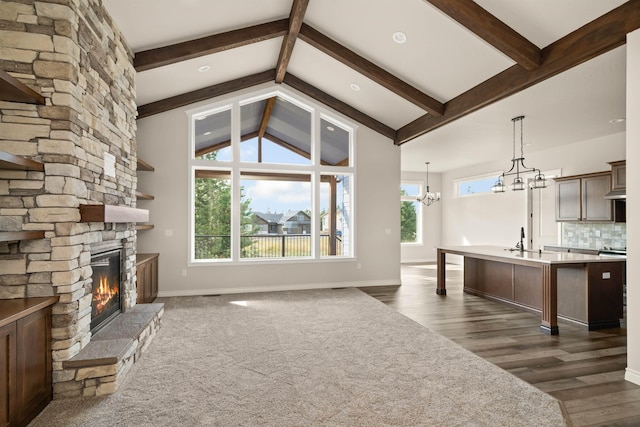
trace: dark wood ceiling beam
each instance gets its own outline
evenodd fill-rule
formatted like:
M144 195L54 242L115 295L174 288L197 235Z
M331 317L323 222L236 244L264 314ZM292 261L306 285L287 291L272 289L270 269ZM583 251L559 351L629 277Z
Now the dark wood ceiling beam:
M265 106L261 120L258 132L258 137L261 138L265 135L269 120L271 116L277 97L271 97L266 100Z
M541 64L541 49L483 8L472 0L426 0L431 4L478 36L529 71L536 69Z
M224 141L207 146L205 146L195 151L195 156L196 158L209 153L231 146L231 141L229 140ZM254 138L258 136L258 132L256 131L241 136L240 140L245 141Z
M443 114L444 108L443 104L393 75L370 61L362 57L323 34L308 25L303 23L300 31L299 38L319 50L344 64L410 102L418 106L433 115L440 116Z
M264 138L288 150L293 152L298 155L307 159L311 159L311 154L308 152L285 141L280 138L273 135L269 133L265 133Z
M139 106L138 109L138 119L147 117L197 102L202 101L267 82L273 81L275 69L271 69L263 72L254 74L207 87L183 94Z
M289 62L293 51L294 45L298 37L299 33L309 1L310 0L294 0L293 3L289 19L289 30L283 41L276 68L276 72L275 83L281 83L284 79Z
M290 73L286 73L284 83L314 99L322 103L369 128L391 139L396 139L396 131L390 127L382 123L358 110L298 78Z
M211 54L286 35L289 30L289 18L209 36L184 42L135 53L134 62L135 69L139 72Z
M446 103L444 116L436 117L427 114L400 128L397 133L396 145L400 145L491 104L521 91L609 51L625 44L627 34L640 28L640 0L631 0L626 3L569 34L543 49L541 66L532 71L528 71L519 66L515 65L471 89Z

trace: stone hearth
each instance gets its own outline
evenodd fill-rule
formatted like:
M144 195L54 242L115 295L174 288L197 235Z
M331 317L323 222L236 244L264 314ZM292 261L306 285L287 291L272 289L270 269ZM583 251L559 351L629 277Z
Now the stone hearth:
M63 362L64 374L69 380L58 386L57 397L98 396L113 393L130 369L150 343L160 326L160 320L164 312L164 304L158 303L140 304L133 307L125 313L119 315L106 326L93 336L90 343L78 354L68 361Z

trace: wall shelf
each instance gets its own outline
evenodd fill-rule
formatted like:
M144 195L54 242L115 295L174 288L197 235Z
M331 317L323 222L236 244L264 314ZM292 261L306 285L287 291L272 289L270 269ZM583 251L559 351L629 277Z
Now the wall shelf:
M135 229L139 231L142 230L149 230L154 228L154 225L152 224L137 224L135 228Z
M45 105L45 98L1 69L0 72L0 99L4 101L24 103Z
M14 155L0 150L0 169L23 170L40 171L44 171L44 164L39 162L27 159L23 157Z
M149 164L138 158L137 161L137 170L140 171L155 171L154 167Z
M154 200L155 198L154 196L150 194L137 191L136 192L136 196L138 200Z
M0 242L18 241L27 240L36 240L44 238L45 232L43 231L2 231L0 234Z
M147 222L149 219L149 211L145 209L134 208L125 206L101 205L81 205L79 206L81 217L80 222L94 222L117 223Z

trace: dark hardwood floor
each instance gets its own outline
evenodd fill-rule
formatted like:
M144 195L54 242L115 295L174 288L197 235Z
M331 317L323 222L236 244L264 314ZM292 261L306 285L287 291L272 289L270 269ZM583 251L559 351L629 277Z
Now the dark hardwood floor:
M590 331L567 322L560 321L560 336L549 336L539 332L540 316L467 294L462 293L462 267L453 265L447 265L447 296L436 296L436 264L402 265L402 286L359 288L417 322L445 336L481 357L562 401L574 426L640 426L640 387L624 380L624 371L626 367L626 328Z

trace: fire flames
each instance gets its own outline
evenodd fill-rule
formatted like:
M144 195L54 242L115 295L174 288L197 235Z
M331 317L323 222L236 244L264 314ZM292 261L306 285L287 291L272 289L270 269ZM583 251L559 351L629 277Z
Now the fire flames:
M100 275L99 279L99 283L97 287L93 293L94 307L97 313L101 312L109 306L118 295L118 284L116 283L110 286L108 277Z

